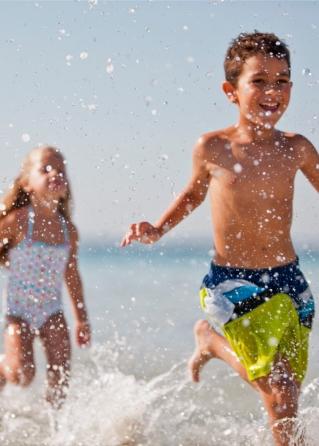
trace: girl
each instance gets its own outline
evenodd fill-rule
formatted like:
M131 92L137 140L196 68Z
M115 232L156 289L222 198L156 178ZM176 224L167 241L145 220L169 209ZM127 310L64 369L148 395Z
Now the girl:
M25 386L30 384L35 374L33 343L35 336L39 336L44 348L47 361L47 399L53 406L58 406L64 398L69 379L71 346L68 327L64 316L61 297L64 278L70 295L76 321L76 340L81 347L90 343L90 330L77 263L78 233L70 218L70 188L66 173L65 162L59 150L51 147L34 148L25 159L20 174L16 179L11 189L4 197L0 221L0 260L10 269L6 291L5 308L6 326L4 340L4 356L0 364L0 385L4 385L6 381Z

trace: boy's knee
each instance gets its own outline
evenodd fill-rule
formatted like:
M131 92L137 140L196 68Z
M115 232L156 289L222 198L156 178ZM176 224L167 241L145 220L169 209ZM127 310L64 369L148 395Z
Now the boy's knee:
M200 335L202 331L205 331L210 328L210 326L207 320L199 320L195 323L194 328L194 333L198 335L199 333Z

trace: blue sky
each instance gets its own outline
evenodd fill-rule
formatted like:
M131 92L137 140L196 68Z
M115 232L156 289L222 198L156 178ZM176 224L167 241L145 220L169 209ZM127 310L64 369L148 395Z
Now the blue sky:
M289 109L279 124L279 128L303 133L318 147L319 64L318 59L319 29L319 2L278 1L199 1L107 2L93 1L28 2L0 1L0 52L2 61L0 97L2 106L0 110L0 189L4 190L16 174L20 163L27 151L40 142L59 146L67 159L75 203L75 219L83 238L118 239L132 221L143 219L155 220L184 185L190 173L192 147L202 133L236 122L236 108L228 103L221 90L223 57L230 40L240 32L258 30L275 32L288 43L292 53L293 96ZM314 228L318 226L319 208L317 195L300 175L296 183L295 220L293 231L297 239L316 239ZM211 236L210 221L207 203L167 237L178 238L206 238Z

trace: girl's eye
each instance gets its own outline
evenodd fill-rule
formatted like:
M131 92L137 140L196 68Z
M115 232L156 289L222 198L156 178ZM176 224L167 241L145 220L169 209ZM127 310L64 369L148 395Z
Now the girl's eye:
M255 84L259 85L263 83L264 83L263 79L254 79L252 82Z
M47 165L46 164L45 169L46 172L50 172L52 170L52 166L51 165Z

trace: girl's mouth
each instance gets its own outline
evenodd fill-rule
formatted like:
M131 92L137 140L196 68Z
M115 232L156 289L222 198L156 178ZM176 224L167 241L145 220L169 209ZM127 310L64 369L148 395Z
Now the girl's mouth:
M51 190L58 190L65 187L65 182L58 180L54 180L49 182L49 185L48 185Z

